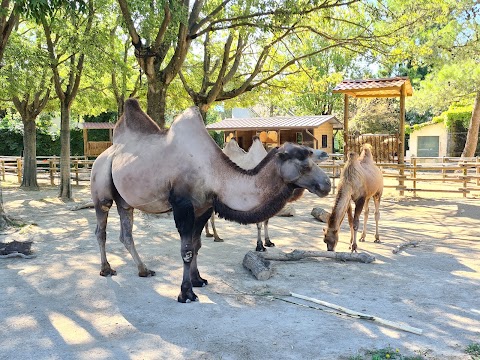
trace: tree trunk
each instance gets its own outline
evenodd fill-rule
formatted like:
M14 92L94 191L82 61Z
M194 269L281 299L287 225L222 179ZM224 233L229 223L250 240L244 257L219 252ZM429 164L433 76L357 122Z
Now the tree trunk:
M8 223L8 219L3 206L3 201L2 188L0 185L0 230L6 227Z
M166 104L167 86L160 80L155 75L154 79L148 78L147 106L147 113L161 128L165 128L165 114Z
M63 200L70 200L71 198L70 164L70 107L66 100L61 102L61 137L60 135L61 143L60 166L60 178L59 197Z
M30 190L38 190L39 188L37 180L36 152L36 125L35 120L27 119L23 121L24 129L24 134L23 138L24 142L24 149L23 170L21 187Z
M464 149L462 153L462 157L471 157L475 156L476 147L477 147L479 131L480 123L480 89L476 94L474 105L470 122Z

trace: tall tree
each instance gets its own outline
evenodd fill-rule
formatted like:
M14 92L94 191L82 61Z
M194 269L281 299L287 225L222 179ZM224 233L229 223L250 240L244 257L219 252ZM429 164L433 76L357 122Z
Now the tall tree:
M70 113L71 107L78 93L86 56L89 50L87 46L91 34L94 15L93 1L89 0L85 12L74 9L59 9L48 16L41 14L40 19L45 35L50 60L49 64L52 71L55 91L60 103L61 121L60 137L61 141L59 197L66 200L71 198L70 161ZM65 22L66 18L70 21Z
M348 74L352 63L357 54L374 53L388 53L388 39L397 37L407 25L416 21L420 14L409 17L397 18L395 23L389 23L392 15L374 3L330 1L324 1L316 6L315 11L309 12L297 13L298 7L291 8L288 13L272 12L269 24L252 22L234 27L227 25L223 28L212 27L204 36L203 43L194 45L196 49L203 49L203 57L188 57L180 76L185 87L194 102L204 114L214 101L223 101L235 98L249 91L259 88L267 89L270 94L273 88L278 88L290 94L287 88L301 79L311 86L302 88L303 93L294 95L303 99L305 105L312 105L309 111L316 114L332 112L334 99L330 92L342 76Z
M19 27L19 31L12 35L10 44L5 53L6 64L0 71L3 78L0 87L3 98L8 98L14 105L22 120L24 129L23 134L23 144L24 142L22 181L21 188L38 190L36 163L36 119L48 103L51 87L51 73L46 65L48 64L48 56L42 48L41 33L34 23L23 22Z

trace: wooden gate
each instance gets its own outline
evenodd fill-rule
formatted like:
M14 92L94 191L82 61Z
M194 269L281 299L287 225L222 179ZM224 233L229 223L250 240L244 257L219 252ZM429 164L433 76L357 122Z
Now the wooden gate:
M363 144L368 144L372 145L372 154L376 163L398 163L398 155L400 142L399 138L399 134L365 134L363 135L349 135L347 147L349 152L352 151L356 152L360 155Z

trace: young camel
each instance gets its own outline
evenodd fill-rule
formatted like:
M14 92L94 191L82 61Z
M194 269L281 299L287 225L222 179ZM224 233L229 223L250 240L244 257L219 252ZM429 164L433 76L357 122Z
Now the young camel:
M334 251L338 241L338 231L346 212L347 213L351 232L350 247L352 252L357 250L357 245L356 238L359 225L359 216L364 208L364 222L363 231L359 240L361 242L365 241L366 233L366 228L369 212L369 199L373 197L375 208L375 242L379 243L378 223L380 216L379 207L383 189L383 176L381 171L374 162L370 144L365 144L360 155L354 153L350 153L342 173L335 202L328 221L328 227L324 231L324 241L327 245L328 251ZM355 209L353 217L352 212L351 199L355 204Z
M260 163L267 154L265 149L258 136L254 136L252 145L246 153L238 144L234 138L227 143L222 151L236 164L243 169L248 170L253 168ZM265 242L262 241L262 222L257 223L257 240L256 251L266 251L266 247L273 247L276 245L269 239L268 228L269 218L263 222ZM215 215L213 213L210 221L212 228L213 234L209 233L208 223L205 225L206 237L214 237L214 241L221 242L224 240L219 237L215 227L214 219ZM314 150L314 157L316 160L323 161L329 158L326 152L319 150ZM303 195L304 189L296 189L288 202L293 202L299 199Z
M169 130L161 130L141 109L136 100L130 99L125 102L124 114L115 127L112 146L101 154L94 163L91 176L91 192L97 219L96 235L100 250L102 276L116 275L116 271L111 268L106 255L106 227L109 210L115 200L121 223L120 239L132 256L142 277L155 275L154 271L147 268L136 251L132 235L134 207L148 213L160 213L173 210L174 220L181 239L181 256L183 263L183 278L178 301L183 303L197 300L192 287L205 286L208 282L199 275L197 257L201 244L200 238L202 229L214 210L223 218L243 224L261 222L272 216L282 208L297 188L304 188L319 196L325 196L330 192L331 186L329 178L312 160L312 153L308 148L287 143L267 156L258 166L251 170L244 170L233 164L215 143L206 130L199 109L192 107L176 118Z

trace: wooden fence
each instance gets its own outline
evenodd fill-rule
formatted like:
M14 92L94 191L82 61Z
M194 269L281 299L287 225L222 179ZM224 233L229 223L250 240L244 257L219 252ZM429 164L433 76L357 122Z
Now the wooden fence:
M52 186L59 183L60 157L37 157L37 178L40 183L43 180L49 182ZM82 182L90 182L90 173L94 160L83 157L71 157L70 161L71 167L71 178L77 186ZM22 176L23 162L21 157L0 157L0 177L4 182L7 174L16 175L19 184L22 182Z
M422 192L459 194L464 197L471 196L480 196L480 157L466 158L440 157L442 158L412 158L404 165L392 163L380 163L376 164L382 169L385 181L385 188L395 190L401 196L407 193L411 194L415 197ZM46 182L52 185L59 184L59 157L37 157L37 177L39 182ZM83 157L71 157L71 178L76 185L89 182L91 169L94 160ZM22 159L17 157L0 157L0 179L5 180L6 174L15 175L21 184L22 178ZM335 194L343 165L343 155L334 154L329 161L320 163L319 166L327 172L332 180L333 193Z

